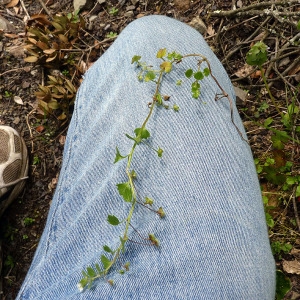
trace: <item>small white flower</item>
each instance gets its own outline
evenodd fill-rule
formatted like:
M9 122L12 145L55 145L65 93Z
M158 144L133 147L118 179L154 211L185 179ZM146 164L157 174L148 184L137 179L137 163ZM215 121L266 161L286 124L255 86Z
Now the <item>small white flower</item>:
M84 291L83 290L83 287L80 282L79 284L78 282L77 286L80 292Z

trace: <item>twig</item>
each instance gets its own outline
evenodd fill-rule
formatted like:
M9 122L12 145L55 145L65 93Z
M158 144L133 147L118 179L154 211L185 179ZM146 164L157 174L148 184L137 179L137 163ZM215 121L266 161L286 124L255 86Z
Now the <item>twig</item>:
M242 12L237 13L234 15L235 17L248 16L270 16L270 15L274 17L279 16L284 16L288 17L293 16L300 16L300 12L282 12L274 10L265 9L263 10L254 10Z
M26 117L26 121L29 131L31 140L32 150L31 148L31 153L35 152L34 151L34 147L33 138L31 127L29 123L29 117L32 113L36 111L36 109L31 110L27 115Z
M209 36L205 37L205 41L206 40L210 39L216 36L220 33L226 32L227 32L237 27L239 27L243 24L248 22L259 17L260 16L255 16L253 17L252 17L248 19L242 21L234 25L229 27L228 29L227 26L223 26L220 31L219 33L219 30L218 31L218 32Z
M39 12L39 14L41 14L44 8L44 6ZM48 4L49 0L47 0L46 5Z
M84 49L60 49L60 51L69 52L88 52L92 49L102 44L104 44L108 42L112 41L117 37L113 37L111 38L107 38L101 41L97 41L97 44L96 44L92 46L88 46L88 48Z
M21 71L19 70L24 71L24 68L17 68L9 70L8 70L2 73L0 73L0 77L6 74L12 72L19 71Z
M30 16L24 4L23 0L20 0L21 5L23 9L25 12L25 13L30 20Z
M49 16L51 19L52 21L53 18L51 13L46 6L43 1L44 0L38 0L41 5L45 11Z
M260 8L264 7L268 7L272 5L290 5L295 3L299 3L299 1L297 0L291 0L289 1L276 1L278 2L267 1L259 3L254 4L233 10L227 11L215 11L210 13L210 16L214 17L218 17L222 16L227 17L238 16L245 15L249 15L251 14L250 10L255 11L257 15L263 14L261 10L256 11L254 10ZM277 15L290 15L290 13L288 12L276 12ZM296 15L300 15L300 12L297 12Z
M228 59L235 53L239 50L242 45L250 43L258 33L264 25L268 23L271 18L270 16L268 17L267 17L265 21L243 42L239 43L239 45L227 54L225 58L222 61L222 63L227 62ZM268 35L266 33L266 36L264 38Z

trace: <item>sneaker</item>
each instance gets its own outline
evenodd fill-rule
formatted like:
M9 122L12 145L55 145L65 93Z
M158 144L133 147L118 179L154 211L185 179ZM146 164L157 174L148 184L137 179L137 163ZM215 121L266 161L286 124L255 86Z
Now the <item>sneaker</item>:
M26 146L24 140L20 136L17 131L10 127L6 126L0 125L0 218L5 210L18 196L23 189L25 185L25 179L27 178L28 170L28 155Z

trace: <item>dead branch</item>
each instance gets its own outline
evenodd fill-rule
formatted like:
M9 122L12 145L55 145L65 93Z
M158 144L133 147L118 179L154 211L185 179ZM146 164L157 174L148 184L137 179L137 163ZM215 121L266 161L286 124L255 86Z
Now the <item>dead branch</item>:
M25 68L13 68L15 69L11 69L6 71L2 73L0 73L0 77L8 73L18 71L25 71Z
M254 4L233 10L227 11L215 11L210 13L210 16L215 17L221 17L219 16L225 17L229 17L247 15L247 16L254 15L258 15L262 14L262 10L257 10L258 8L269 7L273 5L280 5L278 6L296 4L300 2L297 0L291 0L289 1L274 1L276 2L271 1L267 1L259 3ZM283 15L287 16L288 13L290 17L291 16L289 12L279 12L275 11L271 10L273 11L269 11L269 13L264 13L264 15L270 15L270 12L276 12L277 15ZM300 15L300 12L296 12L291 15Z
M41 5L45 11L51 19L52 21L53 18L51 13L46 6L43 1L44 0L38 0Z
M20 0L21 5L25 13L30 20L30 16L24 4L23 0Z
M238 46L228 53L221 62L223 62L221 63L227 62L228 59L241 48L242 45L250 43L258 33L264 25L268 23L271 17L269 15L264 21L244 42L239 43ZM266 38L266 37L267 36L263 37Z

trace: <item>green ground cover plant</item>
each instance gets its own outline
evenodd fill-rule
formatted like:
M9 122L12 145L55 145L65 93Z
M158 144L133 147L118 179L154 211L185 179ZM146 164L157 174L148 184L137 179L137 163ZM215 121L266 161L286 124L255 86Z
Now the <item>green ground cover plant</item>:
M266 186L270 191L263 189L263 198L265 209L266 221L269 228L271 239L271 246L273 254L278 262L282 259L282 254L287 254L292 250L293 246L290 242L285 242L285 235L280 239L272 239L274 227L283 225L281 221L281 215L278 216L272 213L277 207L270 203L271 197L278 199L279 202L287 207L292 198L295 212L295 218L290 220L290 225L294 228L300 229L299 218L297 212L297 205L296 201L300 196L300 176L298 172L294 167L294 151L288 158L283 149L290 145L299 145L299 141L295 138L300 132L300 126L297 126L297 122L299 113L299 107L297 104L297 98L299 95L299 89L294 91L289 91L289 98L287 101L285 110L282 110L279 105L275 100L272 94L264 72L263 65L268 60L267 51L267 45L262 42L257 42L250 50L247 54L246 61L250 65L259 67L266 88L271 101L278 113L281 129L276 129L272 126L279 123L272 117L268 117L261 126L269 130L272 134L271 138L272 146L271 157L269 154L264 157L254 159L258 174L262 182L267 182ZM291 287L290 279L283 274L280 270L277 270L276 300L282 300ZM266 111L269 105L264 101L259 109ZM287 226L284 231L288 230Z

